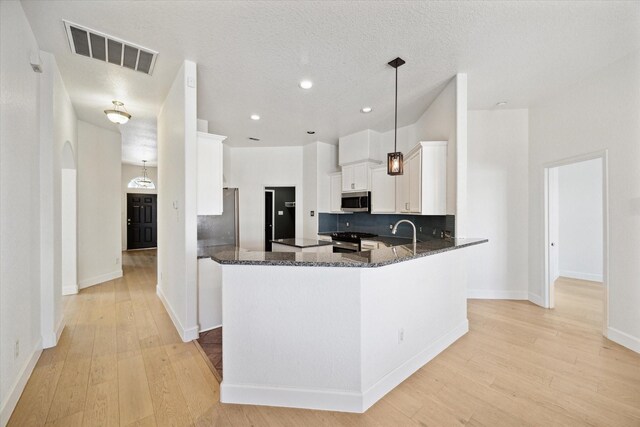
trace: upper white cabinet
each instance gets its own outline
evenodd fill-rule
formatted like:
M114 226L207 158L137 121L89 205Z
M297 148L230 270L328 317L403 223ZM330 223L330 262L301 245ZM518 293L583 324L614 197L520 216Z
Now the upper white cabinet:
M367 162L362 162L345 166L342 167L342 192L369 191L370 187L370 164Z
M342 182L342 173L335 173L330 175L330 212L335 213L342 213L341 204Z
M398 212L425 215L446 215L446 177L447 141L423 141L406 154L404 158L404 173L396 181L396 208Z
M386 167L376 167L371 170L371 213L396 213L396 177L388 175Z
M222 143L227 137L203 132L197 132L197 215L219 215L223 213L223 147Z
M382 157L381 148L381 138L379 133L369 129L368 129L346 136L339 138L339 165L343 166L357 162L370 161L379 162Z

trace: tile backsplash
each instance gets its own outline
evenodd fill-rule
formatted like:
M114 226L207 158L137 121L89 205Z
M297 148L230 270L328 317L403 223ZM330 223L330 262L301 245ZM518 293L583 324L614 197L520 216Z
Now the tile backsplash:
M372 233L384 236L392 236L390 226L402 219L407 219L413 222L416 226L417 236L418 240L424 240L430 238L439 237L442 230L450 231L452 235L455 235L455 216L451 215L443 216L432 216L389 214L372 214L359 212L351 214L341 214L319 213L318 224L319 222L319 232L344 231L352 231ZM408 224L403 224L398 227L397 237L412 237L412 227Z

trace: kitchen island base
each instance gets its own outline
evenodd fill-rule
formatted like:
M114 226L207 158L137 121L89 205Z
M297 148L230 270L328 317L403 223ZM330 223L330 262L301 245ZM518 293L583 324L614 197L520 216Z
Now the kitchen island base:
M223 338L225 375L221 387L221 402L331 410L361 413L467 332L465 250L453 250L374 268L360 268L265 265L222 265L223 322L225 330Z

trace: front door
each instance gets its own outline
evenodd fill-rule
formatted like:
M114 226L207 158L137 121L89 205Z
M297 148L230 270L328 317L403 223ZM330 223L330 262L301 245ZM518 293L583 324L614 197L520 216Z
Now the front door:
M152 248L157 246L157 195L153 194L127 194L127 249L133 249Z

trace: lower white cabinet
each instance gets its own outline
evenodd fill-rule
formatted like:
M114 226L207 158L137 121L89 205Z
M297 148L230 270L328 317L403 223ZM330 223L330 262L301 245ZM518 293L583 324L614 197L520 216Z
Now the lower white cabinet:
M222 143L227 137L203 132L197 132L197 215L221 215L223 212L223 147Z
M382 213L396 213L396 177L387 174L387 167L378 167L371 170L371 214Z
M206 331L218 327L222 325L222 273L221 266L210 258L202 258L198 260L198 323L200 327L200 331Z

